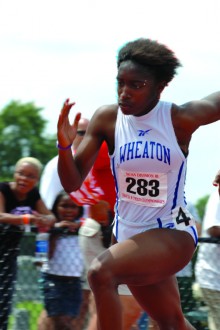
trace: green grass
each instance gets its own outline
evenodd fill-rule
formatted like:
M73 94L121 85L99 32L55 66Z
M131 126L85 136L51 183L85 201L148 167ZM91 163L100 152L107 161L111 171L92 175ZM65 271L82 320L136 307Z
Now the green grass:
M28 329L15 329L18 330L37 330L37 322L40 314L43 309L43 307L42 303L38 302L26 301L19 303L16 304L15 308L20 309L24 309L28 311L29 313L29 318L30 328ZM12 330L15 319L14 320L14 315L11 315L9 319L9 330Z

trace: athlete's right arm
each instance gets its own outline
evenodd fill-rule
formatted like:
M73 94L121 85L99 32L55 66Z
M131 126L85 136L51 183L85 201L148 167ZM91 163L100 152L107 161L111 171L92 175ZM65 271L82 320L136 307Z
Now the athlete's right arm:
M72 154L71 149L63 150L59 148L58 161L58 171L62 185L67 192L71 192L79 189L92 167L98 154L100 148L103 141L106 140L106 131L108 131L109 121L109 112L113 110L111 106L103 106L95 112L91 119L85 135L76 152L73 157ZM73 141L76 135L78 123L81 114L76 114L73 125L70 125L68 117L71 106L65 103L58 121L58 142L63 147L70 145Z

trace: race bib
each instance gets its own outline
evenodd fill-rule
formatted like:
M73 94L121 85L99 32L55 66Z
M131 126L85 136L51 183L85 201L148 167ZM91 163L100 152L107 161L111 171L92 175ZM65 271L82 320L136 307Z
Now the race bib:
M172 217L174 221L175 225L176 228L182 230L180 229L184 229L188 226L193 226L195 225L195 221L193 217L187 209L183 207L178 206L172 210Z
M166 204L167 198L167 175L163 173L158 173L136 172L128 171L119 169L119 193L120 199L125 201L130 202L144 206L153 207L162 207Z

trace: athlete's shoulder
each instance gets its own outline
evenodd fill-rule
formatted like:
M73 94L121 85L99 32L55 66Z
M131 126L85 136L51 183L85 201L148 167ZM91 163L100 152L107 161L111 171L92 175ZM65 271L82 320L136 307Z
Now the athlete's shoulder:
M118 105L116 104L112 104L110 105L104 105L98 108L95 112L91 120L91 121L93 124L94 122L96 127L101 125L102 129L107 128L104 126L110 126L115 123L117 116L118 109Z
M113 104L103 105L96 110L95 115L98 116L117 116L118 106L118 104L114 103L116 104Z

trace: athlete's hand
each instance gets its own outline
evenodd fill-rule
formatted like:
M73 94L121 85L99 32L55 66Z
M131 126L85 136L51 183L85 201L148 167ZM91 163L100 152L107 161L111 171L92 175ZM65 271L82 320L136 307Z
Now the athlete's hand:
M59 116L57 127L57 136L59 145L63 147L64 148L72 144L76 136L77 131L78 123L81 117L81 113L77 113L74 120L72 125L70 124L69 117L69 113L71 109L75 104L75 102L71 103L70 104L69 99L67 99L64 103Z
M213 181L213 185L217 187L218 187L218 191L220 196L220 170L219 170L216 175Z

